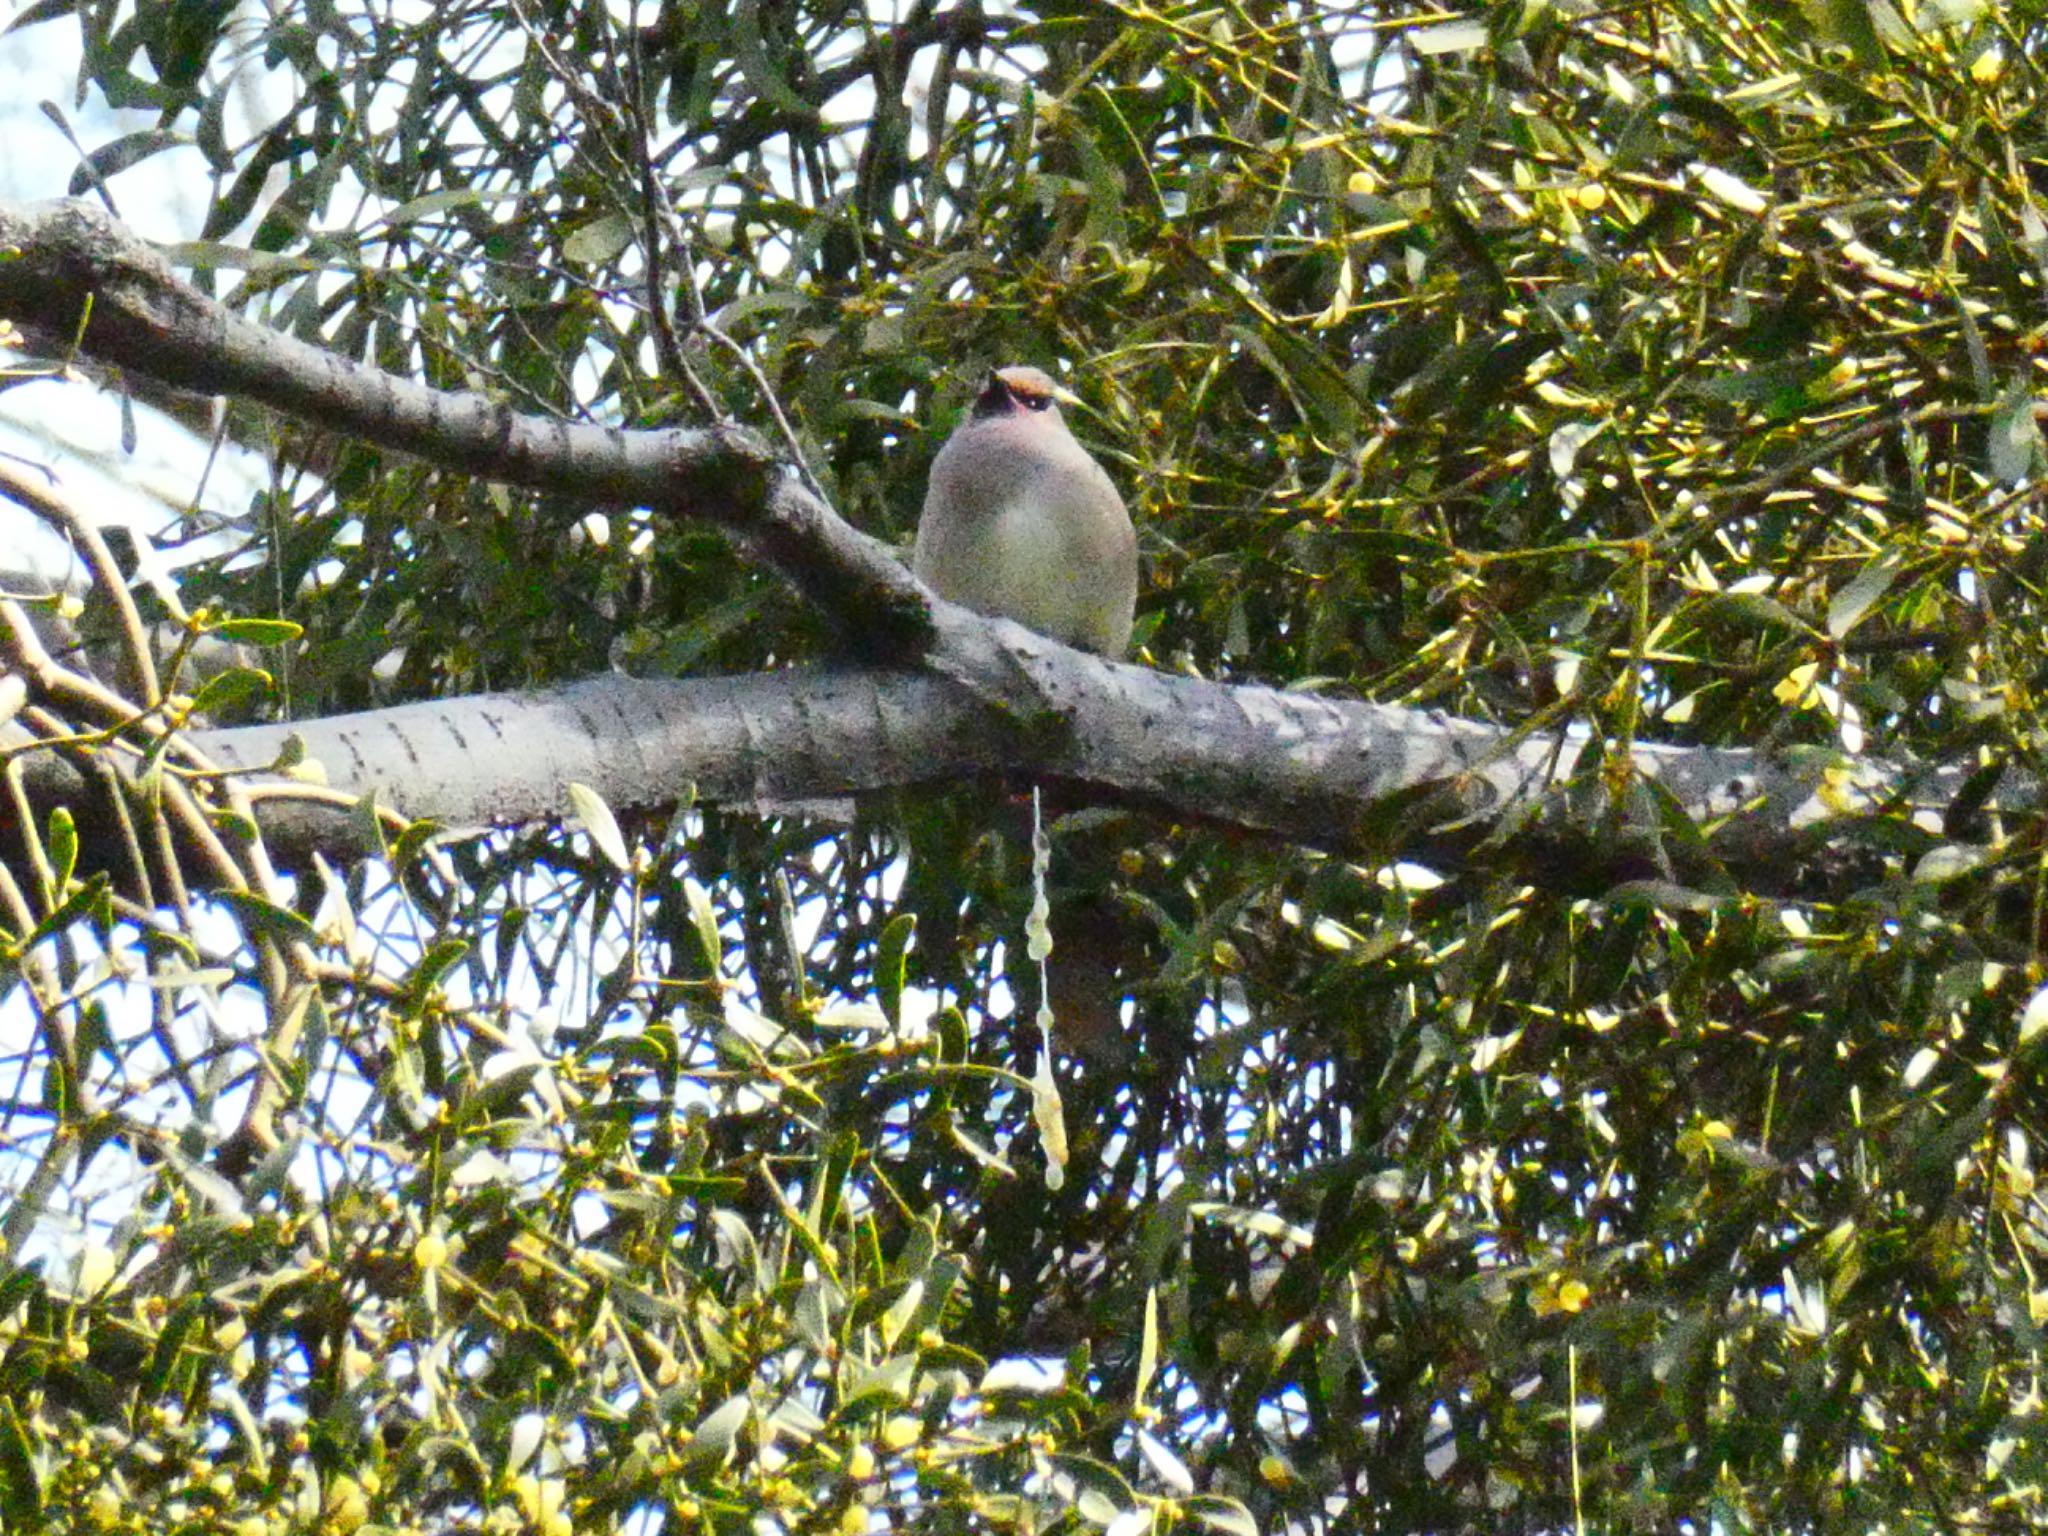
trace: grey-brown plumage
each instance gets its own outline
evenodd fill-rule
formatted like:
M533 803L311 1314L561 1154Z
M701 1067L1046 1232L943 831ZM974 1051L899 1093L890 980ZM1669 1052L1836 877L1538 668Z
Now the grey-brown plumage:
M913 570L937 595L987 615L1007 617L1061 642L1118 658L1129 644L1138 580L1136 540L1130 517L1106 472L1069 432L1059 412L1060 388L1036 367L1011 367L992 371L972 408L934 459L914 549Z

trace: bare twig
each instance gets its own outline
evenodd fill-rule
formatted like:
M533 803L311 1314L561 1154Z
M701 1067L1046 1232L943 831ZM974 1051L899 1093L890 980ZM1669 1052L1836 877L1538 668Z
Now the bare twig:
M130 665L146 709L156 709L164 702L146 627L134 603L125 578L95 522L47 483L40 484L16 465L0 459L0 493L48 523L80 551L95 584L117 613Z

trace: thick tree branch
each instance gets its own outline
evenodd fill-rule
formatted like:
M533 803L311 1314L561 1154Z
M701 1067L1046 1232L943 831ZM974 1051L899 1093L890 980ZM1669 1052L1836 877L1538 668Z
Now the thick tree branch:
M43 339L80 334L82 349L95 358L182 389L246 398L323 427L483 479L569 498L586 507L630 506L701 519L719 527L841 625L863 653L897 658L912 655L924 633L918 587L887 547L850 526L790 478L758 435L736 426L629 432L523 414L472 393L437 390L376 371L244 319L179 280L160 254L94 205L65 201L0 207L0 315Z
M1658 800L1641 788L1616 801L1602 773L1583 776L1593 787L1560 800L1550 793L1580 767L1590 740L1580 731L1527 736L1433 713L1190 679L1076 655L1015 626L965 618L954 643L970 652L991 627L1005 659L1025 668L1045 707L1034 719L1013 716L944 676L883 669L804 668L753 677L650 681L607 676L544 692L477 696L284 725L191 732L193 748L224 767L258 771L285 756L291 736L328 777L326 802L278 779L259 779L251 794L267 840L287 858L360 853L357 794L454 831L562 816L570 781L590 783L616 808L657 808L684 797L748 808L1004 772L1083 782L1180 820L1244 827L1353 857L1471 856L1490 840L1496 862L1594 889L1628 878L1711 885L1725 863L1752 889L1786 891L1843 829L1869 816L1907 817L1930 846L1965 777L1959 769L1912 773L1827 752L1776 760L1751 751L1635 744L1632 768L1710 832L1701 844L1667 837ZM76 798L85 785L54 750L23 758L30 795L44 803Z

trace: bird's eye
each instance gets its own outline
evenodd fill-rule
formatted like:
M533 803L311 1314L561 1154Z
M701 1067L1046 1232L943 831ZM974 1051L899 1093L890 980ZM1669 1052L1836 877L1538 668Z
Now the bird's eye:
M1042 412L1049 408L1053 402L1050 396L1041 394L1025 395L1023 400L1029 408L1034 411Z

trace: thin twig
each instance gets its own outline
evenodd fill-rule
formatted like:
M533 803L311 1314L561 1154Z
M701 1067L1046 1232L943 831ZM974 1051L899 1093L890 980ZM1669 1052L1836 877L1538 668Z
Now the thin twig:
M95 583L115 609L147 709L159 708L164 700L146 628L128 590L126 580L97 526L48 485L40 485L13 465L0 460L0 492L58 530L79 547Z

